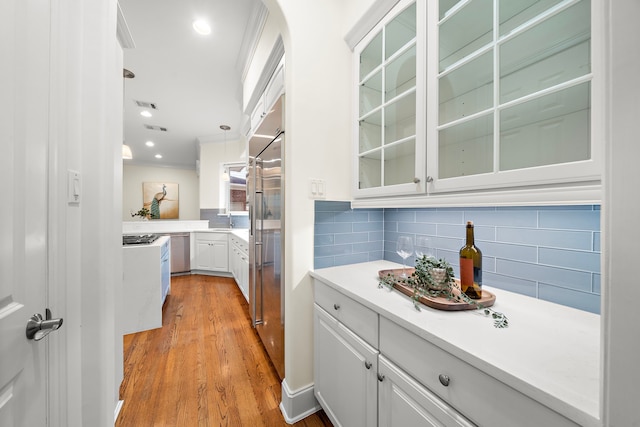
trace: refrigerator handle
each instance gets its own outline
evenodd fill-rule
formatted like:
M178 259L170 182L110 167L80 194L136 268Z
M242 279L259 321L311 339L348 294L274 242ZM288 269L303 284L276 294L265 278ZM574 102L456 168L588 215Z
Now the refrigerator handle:
M249 228L249 236L253 236L254 234L253 211L253 207L251 203L250 203L248 207Z
M262 244L263 232L262 234L264 212L263 211L263 195L262 191L256 191L254 198L255 203L253 215L255 216L253 224L255 229L253 234L254 240L257 244Z

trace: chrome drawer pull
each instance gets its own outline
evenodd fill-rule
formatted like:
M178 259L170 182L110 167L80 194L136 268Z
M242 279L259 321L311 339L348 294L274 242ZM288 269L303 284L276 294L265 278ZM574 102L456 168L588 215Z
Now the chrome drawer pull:
M449 376L442 374L440 374L438 378L439 378L440 383L445 387L449 385L450 381L450 380Z

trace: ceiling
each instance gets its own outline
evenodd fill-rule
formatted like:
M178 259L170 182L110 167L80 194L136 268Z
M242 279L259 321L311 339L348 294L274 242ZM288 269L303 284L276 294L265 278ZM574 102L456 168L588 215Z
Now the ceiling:
M221 142L240 138L242 121L242 79L246 63L259 32L256 17L265 12L261 0L118 0L135 46L124 50L124 67L134 73L136 77L124 79L124 142L131 147L133 159L123 161L129 164L195 169L198 142ZM191 25L196 18L207 19L213 31L207 36L196 34ZM138 106L137 101L156 105L156 109ZM144 110L151 112L153 117L147 118L139 114ZM148 129L145 125L160 127L167 131ZM231 129L226 132L219 128L227 124ZM144 144L151 140L155 145L151 148ZM155 154L163 155L159 160Z

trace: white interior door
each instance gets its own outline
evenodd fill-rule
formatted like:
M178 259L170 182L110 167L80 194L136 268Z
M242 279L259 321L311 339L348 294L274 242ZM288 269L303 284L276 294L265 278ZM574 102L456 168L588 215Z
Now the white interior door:
M49 127L49 54L50 2L39 0L1 0L0 5L0 146L0 181L2 185L0 204L0 426L47 426L47 338L38 341L26 339L27 320L35 313L45 314L47 296L47 195L48 171L47 167Z

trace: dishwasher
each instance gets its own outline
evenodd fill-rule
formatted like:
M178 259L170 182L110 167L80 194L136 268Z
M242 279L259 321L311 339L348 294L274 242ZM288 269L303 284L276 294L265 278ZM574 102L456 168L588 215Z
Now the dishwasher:
M173 274L190 272L190 233L169 233L171 245L171 273Z

